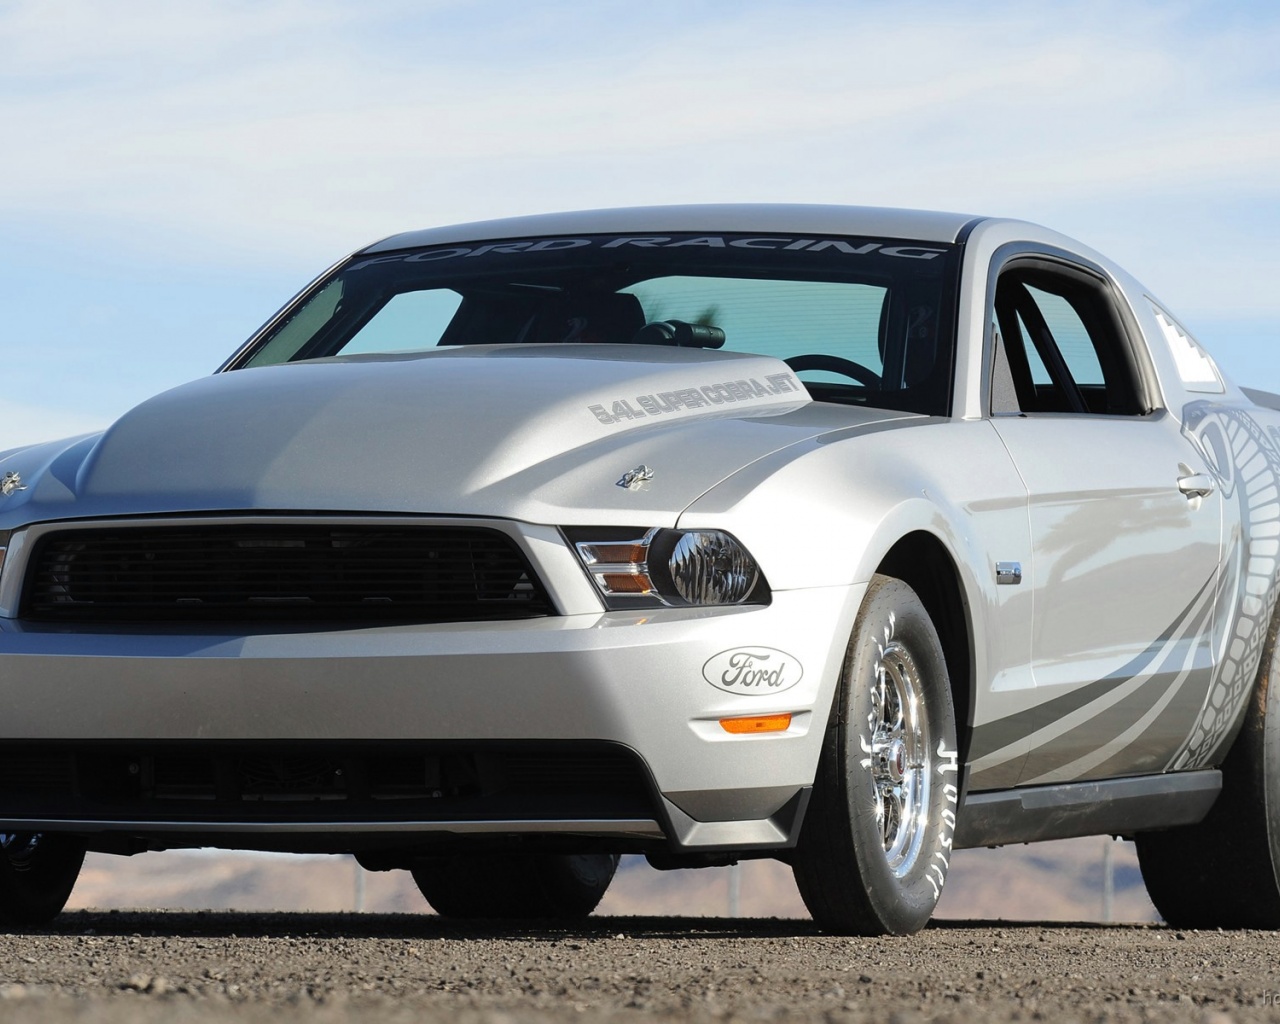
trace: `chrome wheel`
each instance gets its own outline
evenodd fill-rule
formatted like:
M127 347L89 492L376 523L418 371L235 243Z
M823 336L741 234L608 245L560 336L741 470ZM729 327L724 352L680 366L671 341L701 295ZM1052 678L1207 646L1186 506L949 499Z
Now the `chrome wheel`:
M900 878L910 872L919 856L925 829L930 792L928 727L920 708L921 678L912 654L891 635L880 649L876 665L869 720L869 765L876 819L880 827L885 856L891 870ZM896 623L890 617L890 632Z

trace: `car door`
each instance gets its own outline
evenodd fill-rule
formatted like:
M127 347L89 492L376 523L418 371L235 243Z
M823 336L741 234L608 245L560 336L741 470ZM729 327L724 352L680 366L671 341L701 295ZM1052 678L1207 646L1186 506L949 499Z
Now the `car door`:
M1029 785L1160 771L1184 740L1206 695L1213 669L1212 634L1221 540L1221 502L1199 449L1183 433L1178 418L1160 407L1143 382L1143 361L1111 285L1098 271L1056 259L1027 256L1003 264L994 292L993 423L1026 485L1032 546L1032 668L1037 701L1018 724L1030 747L1018 784Z

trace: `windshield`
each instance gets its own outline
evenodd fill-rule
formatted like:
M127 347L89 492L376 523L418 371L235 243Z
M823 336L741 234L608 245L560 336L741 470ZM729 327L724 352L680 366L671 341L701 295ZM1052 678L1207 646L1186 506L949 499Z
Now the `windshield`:
M318 359L356 359L425 351L443 346L596 344L673 345L771 356L788 362L816 400L854 403L943 415L949 411L954 329L951 304L956 261L954 245L863 238L803 238L674 234L642 237L597 235L574 238L520 239L355 256L319 285L227 369Z

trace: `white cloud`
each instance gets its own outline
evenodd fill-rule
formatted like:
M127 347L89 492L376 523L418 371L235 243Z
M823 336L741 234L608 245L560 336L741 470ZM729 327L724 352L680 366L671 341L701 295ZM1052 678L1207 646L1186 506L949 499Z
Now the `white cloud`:
M940 2L660 0L629 2L409 0L0 0L0 221L54 249L113 251L183 267L292 268L300 279L356 244L409 228L516 213L642 203L721 201L841 202L942 208L1026 217L1079 236L1139 274L1188 322L1280 322L1271 240L1280 222L1280 75L1280 11L1206 0L949 5ZM201 338L173 331L190 313L159 292L120 316L129 327L95 334L96 367L185 358ZM69 371L38 348L34 333L27 343L29 402L52 405ZM21 422L44 437L79 429L34 410ZM237 323L224 342L228 352L247 328ZM116 299L101 270L95 290ZM207 343L221 353L221 326Z
M963 10L931 5L704 5L701 20L663 3L637 16L621 5L603 5L617 24L576 26L582 6L506 4L426 7L289 0L261 3L60 0L17 4L0 15L0 135L11 142L0 170L0 213L128 224L135 239L177 228L202 241L278 253L322 246L329 252L410 226L503 213L591 205L722 199L834 200L966 208L990 213L1037 207L1050 192L1058 203L1148 193L1242 189L1275 198L1280 150L1280 96L1251 70L1269 67L1277 30L1227 26L1188 41L1184 24L1152 3L1103 8L1087 2Z

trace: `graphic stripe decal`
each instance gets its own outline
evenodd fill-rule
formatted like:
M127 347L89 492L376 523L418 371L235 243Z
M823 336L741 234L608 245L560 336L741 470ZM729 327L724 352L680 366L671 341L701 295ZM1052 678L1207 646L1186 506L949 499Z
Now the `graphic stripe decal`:
M1224 526L1228 528L1229 553L1224 562L1236 566L1238 583L1223 609L1226 619L1215 631L1220 644L1214 677L1196 723L1184 743L1166 767L1170 770L1186 770L1220 763L1235 725L1239 722L1255 680L1264 643L1276 605L1280 563L1277 539L1280 534L1280 431L1265 428L1243 409L1197 401L1183 409L1183 432L1202 448L1218 482L1226 513L1229 499L1235 498L1240 519L1239 528L1224 513Z
M1280 589L1280 429L1263 427L1248 410L1199 401L1183 409L1183 431L1204 453L1223 500L1223 555L1219 569L1177 619L1150 647L1112 674L1036 706L975 728L970 767L973 774L1019 771L1023 786L1146 771L1194 769L1221 763L1251 690ZM1175 756L1168 757L1179 736L1185 737Z
M1140 654L1110 675L1028 709L976 727L971 740L971 759L976 762L1017 744L1031 735L1062 720L1069 714L1101 698L1139 675L1145 675L1148 667L1157 660L1173 638L1183 632L1187 622L1193 615L1201 625L1205 617L1204 598L1215 578L1216 572L1204 583L1191 602L1154 642Z
M1191 644L1185 649L1179 669L1161 693L1135 722L1114 738L1083 755L1033 778L1020 781L1019 785L1039 785L1084 778L1099 766L1139 739L1172 701L1195 670L1196 656L1202 648L1200 644ZM1158 684L1168 678L1166 673L1161 672L1152 676L1151 682ZM1172 658L1162 662L1162 668L1170 660L1176 660L1177 650L1171 652ZM1152 686L1144 685L1141 690L1144 694ZM1204 665L1201 670L1206 675L1210 668ZM1073 744L1067 749L1076 751L1080 748ZM1196 635L1201 635L1198 623ZM1123 725L1123 720L1115 724Z
M1112 739L1135 719L1116 716L1115 707L1138 693L1165 690L1177 676L1179 669L1164 670L1171 660L1180 667L1180 650L1189 643L1193 649L1198 646L1198 638L1204 635L1213 606L1211 596L1206 594L1203 603L1189 616L1185 618L1178 633L1159 649L1143 670L1113 686L1093 701L1066 714L1059 720L1049 723L1028 736L1027 765L1039 774L1075 758L1082 748L1095 747ZM1003 754L1006 758L1019 756L1024 744L1018 744L976 762L975 771L993 766ZM1087 743L1080 743L1080 732L1090 733ZM1071 739L1071 733L1077 734L1075 743ZM1023 775L1029 769L1024 764ZM1201 673L1207 679L1208 672Z

